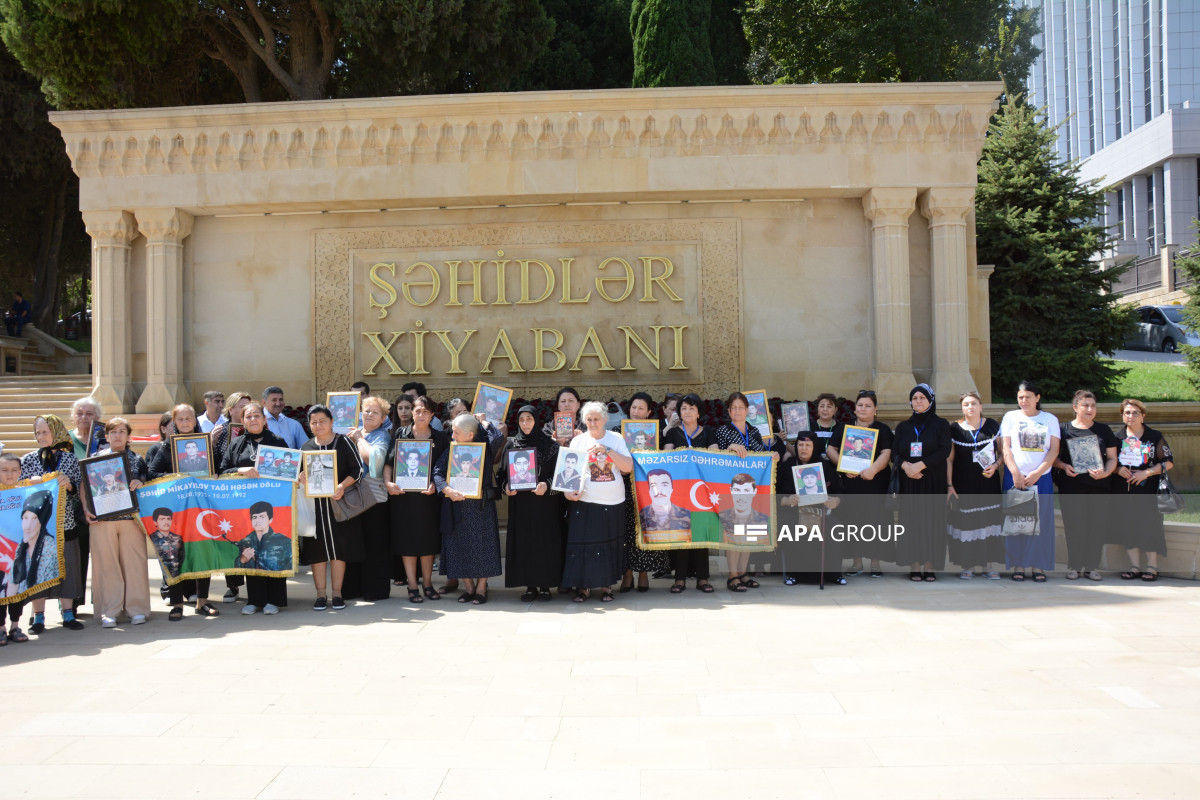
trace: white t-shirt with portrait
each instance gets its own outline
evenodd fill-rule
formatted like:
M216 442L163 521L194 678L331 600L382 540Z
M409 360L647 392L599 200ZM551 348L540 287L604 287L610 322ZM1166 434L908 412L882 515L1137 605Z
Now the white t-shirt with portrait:
M585 483L580 501L608 505L615 505L623 503L625 498L624 483L614 461L601 455L601 463L594 463L586 457L582 458L583 464L581 469L588 477ZM595 439L587 432L574 436L568 448L585 453L591 448L598 444L625 456L631 455L622 436L609 430L600 440Z
M1031 417L1018 409L1005 413L1001 423L1001 436L1012 453L1017 467L1023 474L1027 475L1041 464L1050 446L1052 438L1061 438L1060 424L1057 418L1048 412L1042 411Z

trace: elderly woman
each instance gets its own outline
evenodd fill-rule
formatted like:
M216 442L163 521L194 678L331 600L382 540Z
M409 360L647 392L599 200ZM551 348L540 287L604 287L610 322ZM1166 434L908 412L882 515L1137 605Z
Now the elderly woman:
M213 444L213 455L215 463L222 463L232 443L230 427L240 428L243 424L244 410L253 399L247 392L235 392L227 397L224 414L219 423L210 431ZM225 578L227 589L223 597L223 602L232 603L238 598L239 588L244 582L244 577L240 575L232 575Z
M1020 582L1025 580L1025 567L1032 567L1032 581L1041 583L1047 580L1046 571L1055 568L1055 523L1051 469L1059 453L1061 437L1060 423L1055 416L1041 409L1039 387L1031 381L1022 381L1017 388L1018 409L1006 413L1002 419L1000 433L1006 470L1002 491L1015 487L1019 489L1036 488L1038 496L1038 531L1035 535L1006 536L1006 563L1012 570L1011 579Z
M428 397L421 395L413 402L413 425L395 429L384 471L385 484L391 497L388 503L391 525L391 551L400 557L402 572L405 576L409 601L413 603L423 603L418 579L424 581L424 596L430 600L441 600L441 595L433 585L433 559L443 549L440 530L442 497L428 473L422 476L419 461L415 449L405 449L405 443L411 441L430 441L430 464L436 464L449 449L449 437L432 426L436 408ZM396 476L408 471L409 453L413 453L412 478L428 480L425 489L403 489L395 482ZM396 463L397 454L402 463Z
M590 402L582 406L581 415L587 431L572 438L569 448L585 455L589 477L581 491L566 493L566 498L574 504L568 511L568 530L562 587L579 587L573 601L582 603L590 597L590 587L598 588L601 602L610 602L615 598L610 587L621 577L623 553L625 486L616 473L630 473L633 468L633 462L622 436L607 429L608 413L603 403Z
M562 509L559 496L549 491L559 447L537 424L534 406L524 405L517 411L517 434L508 440L505 452L533 449L535 453L537 486L533 489L515 490L509 487L510 477L506 461L502 461L501 485L509 499L506 545L505 586L509 588L527 587L521 598L522 602L551 600L550 587L557 584L562 574L563 548L561 525Z
M313 404L308 411L308 423L313 436L300 447L305 452L330 451L334 453L336 475L338 479L332 498L315 498L316 536L303 538L302 556L311 566L316 595L313 610L324 610L330 606L326 593L327 569L331 577L332 589L332 609L339 610L346 608L342 593L347 561L362 561L364 548L360 516L339 523L333 516L332 503L342 498L346 490L356 482L360 474L360 462L356 447L344 436L333 431L333 412L324 404ZM304 484L304 476L301 472L300 483Z
M622 479L625 485L625 503L626 509L625 532L625 571L619 590L622 594L628 592L633 588L633 573L638 572L637 591L642 592L649 591L649 574L668 569L668 555L663 551L644 550L638 546L636 529L638 513L636 498L632 488L630 475L623 475ZM652 399L646 392L637 392L630 399L628 408L631 419L640 421L650 419ZM659 449L659 441L645 443L647 449Z
M349 564L349 569L359 573L359 582L363 599L369 601L380 601L390 598L392 564L391 521L388 503L375 503L360 516L363 534L364 556L360 569ZM362 399L362 427L351 431L348 437L356 446L362 463L371 477L382 480L391 440L390 432L384 427L390 408L388 401L376 396L368 395ZM405 406L398 416L402 424L411 424L413 403L406 395L397 399L397 408Z
M1121 544L1125 545L1132 566L1120 575L1121 579L1152 582L1158 579L1158 557L1167 553L1163 525L1163 515L1158 511L1156 496L1160 476L1173 467L1173 456L1170 446L1160 432L1145 425L1146 407L1140 400L1126 398L1122 403L1122 423L1113 432L1119 443L1118 468L1112 480L1117 500L1115 527ZM1142 552L1146 559L1144 570L1141 565Z
M934 582L938 570L944 569L946 549L946 496L948 484L947 461L952 451L951 433L948 422L937 414L935 394L929 384L921 383L910 391L909 399L912 415L897 425L893 443L897 466L901 471L899 486L901 498L900 521L906 533L896 542L897 562L910 564L910 581Z
M1098 569L1105 544L1113 538L1109 504L1102 497L1110 494L1112 487L1110 476L1116 469L1119 443L1108 426L1095 421L1097 406L1095 395L1086 389L1075 392L1072 404L1075 415L1074 419L1060 426L1062 442L1052 475L1059 491L1059 500L1067 549L1067 580L1078 580L1081 576L1093 581L1100 581L1102 577ZM1070 442L1094 444L1101 459L1095 468L1076 467L1070 449Z
M101 616L101 627L114 628L122 611L129 615L134 626L145 623L150 612L149 588L145 531L135 512L100 522L88 511L87 518L92 530L92 548L94 565L93 586L94 606ZM131 428L125 419L116 416L104 426L108 445L100 454L118 453L122 455L129 480L129 491L135 491L148 479L147 467L143 459L128 447Z
M102 406L90 396L77 399L72 406L72 421L75 427L69 432L74 454L77 461L88 457L87 449L93 425L99 424L101 428ZM90 528L86 521L80 492L76 492L72 500L77 524L81 583L80 593L74 600L73 606L76 610L83 604L86 587L89 561ZM101 447L106 444L101 435Z
M244 406L242 418L245 428L244 435L235 437L220 465L221 474L237 474L252 478L260 477L257 468L258 450L263 447L286 448L286 442L267 427L266 414L261 403L252 400ZM241 613L249 616L260 610L267 615L277 614L280 608L287 606L287 587L285 578L250 575L245 577L247 589L247 602ZM294 566L290 547L285 555L279 553L276 565L285 570ZM250 559L249 552L261 565L265 561L264 554L255 550L242 549L242 556L247 564ZM251 508L251 524L255 525L255 512Z
M447 426L454 419L463 414L469 413L469 405L463 398L455 397L446 403L445 409L446 421Z

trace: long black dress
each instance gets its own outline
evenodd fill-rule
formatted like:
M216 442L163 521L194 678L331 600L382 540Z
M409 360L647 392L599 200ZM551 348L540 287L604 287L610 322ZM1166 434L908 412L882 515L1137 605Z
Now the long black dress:
M1112 489L1111 475L1097 480L1085 471L1069 477L1064 470L1054 469L1053 480L1059 491L1059 503L1063 519L1064 536L1067 547L1067 563L1069 568L1081 570L1099 568L1104 544L1117 539L1109 504L1097 495L1108 495ZM1110 448L1119 448L1119 443L1107 425L1095 421L1089 428L1076 427L1072 421L1061 424L1061 444L1058 460L1074 467L1069 443L1077 440L1096 439L1102 464L1106 461L1106 451Z
M499 430L489 424L486 429L487 446L482 468L482 498L443 502L441 513L442 552L446 576L452 579L467 579L488 578L500 575L502 571L497 513L494 498L495 486L493 478L496 452L504 438ZM437 492L444 492L448 485L449 450L436 463L432 473Z
M893 443L895 464L922 462L926 465L921 477L915 480L900 471L900 522L904 527L904 533L896 541L896 561L899 565L930 562L935 571L944 569L946 552L947 462L952 447L949 423L931 410L919 422L913 417L898 424ZM919 445L920 455L910 448Z
M839 510L839 519L846 524L865 525L883 525L891 522L892 516L885 508L884 497L887 493L891 477L891 461L870 480L841 473L841 494L844 500ZM878 536L874 542L864 542L855 540L844 542L842 554L844 558L854 558L893 562L895 558L895 544L891 541L880 541ZM867 427L878 431L876 458L883 450L892 450L894 437L890 426L877 420ZM829 441L829 445L840 451L846 424L838 422Z
M1112 479L1117 522L1115 526L1117 544L1130 548L1139 548L1147 552L1153 552L1165 557L1167 553L1162 514L1158 511L1156 495L1160 478L1152 476L1140 485L1129 484L1114 471ZM1137 461L1137 464L1123 464L1133 471L1150 468L1169 462L1173 464L1173 453L1162 433L1145 425L1140 439L1129 433L1124 425L1117 425L1112 430L1119 443L1118 462L1120 467L1122 455L1128 461ZM1139 451L1133 451L1136 441Z
M505 586L509 588L526 587L548 588L559 584L563 573L564 535L562 523L563 511L561 494L549 491L539 496L531 490L522 490L508 497L508 515L504 572ZM509 438L505 452L533 447L536 451L538 480L549 486L552 481L559 445L536 427L529 436L520 435ZM509 476L506 455L501 461L501 490L507 489Z
M359 562L365 557L360 520L356 517L340 523L334 519L330 498L315 498L316 536L302 538L301 551L305 563L312 564L333 560L349 562ZM300 449L307 452L335 450L336 474L339 483L347 477L359 478L360 462L353 444L343 435L334 433L334 440L328 445L319 445L315 439L309 439Z
M958 421L950 426L954 459L950 483L954 486L958 498L949 509L947 530L948 534L949 560L964 570L991 562L1003 562L1005 554L1002 530L1001 492L1003 468L1001 463L990 478L984 477L984 468L976 460L976 453L985 453L989 463L996 463L999 459L997 438L1001 427L995 419L984 418L978 430L967 430Z
M689 548L669 551L669 557L675 581L683 581L690 577L707 581L710 576L710 558L712 551L708 548ZM694 436L689 436L682 424L667 430L664 436L664 444L671 444L674 449L692 448L697 449L706 449L717 443L714 429L707 427L701 427Z
M435 490L432 494L426 495L416 491L408 491L390 498L388 505L391 513L392 551L397 560L401 557L435 556L442 551L442 541L440 532L442 499L441 493ZM437 464L449 447L449 435L431 428L429 441L432 441L430 465ZM395 463L396 443L415 439L412 426L406 426L396 430L388 456L387 464L393 466L393 476L397 467ZM405 576L404 569L401 563L398 575Z

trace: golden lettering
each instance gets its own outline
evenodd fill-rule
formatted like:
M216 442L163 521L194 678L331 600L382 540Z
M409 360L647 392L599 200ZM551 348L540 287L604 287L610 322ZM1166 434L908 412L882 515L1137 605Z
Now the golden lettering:
M653 284L658 283L663 289L669 298L677 302L682 302L682 298L675 294L665 280L673 274L674 268L673 262L668 258L660 256L647 257L643 256L639 258L643 265L644 285L644 293L639 302L658 302L653 293ZM657 276L653 276L653 264L656 260L663 263L663 272Z
M368 341L375 347L378 354L375 360L362 374L366 376L374 376L376 367L380 361L385 361L390 369L389 375L407 375L390 354L390 350L405 332L401 331L392 333L390 340L385 347L380 338L381 332L362 332Z
M650 362L655 369L660 369L660 332L666 326L649 326L654 333L655 343L653 353L641 337L631 328L627 326L617 326L625 335L625 364L621 370L637 370L631 363L631 352L630 343L636 345Z
M670 327L674 335L674 343L675 361L669 369L672 370L685 370L689 368L683 362L684 353L683 332L690 326L686 325L671 325Z
M535 367L530 372L549 372L561 370L566 365L566 357L564 352L560 349L564 341L564 336L560 331L550 328L530 328L535 337ZM544 361L545 353L555 353L558 362L552 367L546 367ZM544 341L544 336L547 332L553 334L555 340L553 345L546 347Z
M484 261L471 261L472 267L472 279L463 281L458 278L458 268L462 265L462 260L446 261L449 271L449 289L450 299L445 305L449 307L462 305L458 298L458 287L470 285L473 289L473 299L470 306L482 306L487 305L482 298L482 287L481 276L479 267Z
M615 371L610 362L605 352L594 327L589 327L574 362L568 371L581 371L579 364L582 358L587 357L597 358L600 364L597 371ZM592 348L592 352L584 352L590 342Z
M478 330L465 330L463 339L457 348L454 346L449 337L450 331L446 330L436 330L432 332L439 338L451 357L451 367L445 374L465 374L460 365L461 352L472 336Z
M575 260L572 256L571 258L560 258L562 291L560 304L579 303L587 303L591 296L591 291L581 298L571 298L571 273L572 265Z
M490 363L496 358L506 358L510 363L509 373L525 372L520 363L505 330L501 328L498 333L483 368L480 372L484 374L492 374ZM498 356L496 351L498 347L503 347L504 353Z
M555 284L555 277L549 264L543 261L535 259L518 259L521 270L521 298L517 304L532 304L539 303L549 298L553 292ZM546 286L541 296L535 299L530 298L530 264L537 264L544 273Z
M497 296L494 305L510 305L506 298L506 266L510 261L506 259L501 261L496 259L491 262L496 266L497 280ZM471 264L478 270L482 269L483 260L471 260ZM504 253L500 251L501 256Z
M437 271L429 264L425 262L414 262L405 271L405 275L409 275L418 267L423 267L430 272L430 279L426 281L404 281L401 286L404 297L410 305L421 307L429 305L435 301L440 292L441 278ZM410 286L428 288L432 291L426 302L417 302L413 297L410 291Z
M414 367L410 374L413 375L426 375L431 374L425 368L424 360L425 354L424 338L430 332L426 330L414 330L409 332L413 337L415 341L414 352ZM420 325L422 324L419 320L416 324Z
M393 285L382 278L378 273L383 269L389 269L395 278L396 263L376 263L370 268L369 279L373 284L386 292L388 298L386 303L381 303L376 300L373 292L369 294L369 307L381 309L379 319L385 319L388 313L387 309L397 301L397 294Z
M625 277L596 277L595 284L598 293L605 299L614 303L618 303L628 298L633 291L635 280L634 270L628 262L619 257L610 257L601 262L597 269L603 272L611 262L617 262L625 269ZM624 293L617 297L613 297L608 294L605 288L606 282L617 282L624 281L625 285Z

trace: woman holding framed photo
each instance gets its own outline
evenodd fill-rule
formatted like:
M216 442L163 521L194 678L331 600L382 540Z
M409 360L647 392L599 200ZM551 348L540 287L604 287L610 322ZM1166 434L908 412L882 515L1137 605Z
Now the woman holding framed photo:
M1061 432L1058 418L1040 408L1040 388L1033 381L1023 381L1017 385L1017 409L1006 413L1001 422L1001 435L1006 471L1002 490L1036 488L1038 513L1038 531L1032 535L1006 536L1006 563L1012 570L1012 581L1025 581L1025 567L1032 567L1032 581L1042 583L1047 580L1046 572L1055 568L1055 524L1051 470L1060 450Z
M677 413L680 423L665 432L663 447L666 451L685 448L706 449L719 449L714 429L700 425L700 414L703 402L697 394L690 393L679 400ZM678 594L685 590L687 577L696 578L696 590L711 594L714 590L710 582L710 548L691 548L670 551L669 556L674 575L674 581L669 591Z
M1110 476L1116 469L1119 442L1106 424L1096 422L1097 402L1094 394L1087 390L1078 390L1073 398L1074 419L1060 427L1062 441L1053 471L1054 481L1058 488L1067 550L1067 580L1078 580L1081 576L1093 581L1103 580L1098 568L1102 557L1104 544L1114 540L1109 503L1098 498L1112 491Z
M900 517L905 533L896 543L897 562L910 564L910 581L936 582L936 572L944 569L946 548L946 492L948 485L947 464L952 448L949 423L937 414L935 394L929 384L921 383L910 391L909 399L912 415L897 425L892 448L897 454L896 465L899 470Z
M366 601L380 601L390 598L392 566L391 521L388 503L379 502L369 508L360 516L363 535L364 556L360 566L348 565L347 585L355 583L360 592L347 592L351 597L360 594ZM356 446L362 463L371 477L382 480L391 440L390 432L383 427L391 405L380 397L368 395L361 398L361 427L352 430L347 436ZM406 396L401 399L408 405L407 418L412 419L412 400Z
M482 431L486 437L485 455L478 468L481 472L481 496L477 499L468 497L460 490L452 487L448 478L450 468L449 451L442 454L433 469L434 484L449 503L444 503L441 512L442 551L447 577L453 580L463 580L466 590L458 598L458 602L482 605L488 602L487 582L490 577L499 576L502 572L493 475L496 452L504 438L499 428L479 415L461 414L451 422L452 442L467 444L475 442L476 434Z
M317 596L313 606L314 610L324 610L330 606L326 593L327 567L332 584L332 609L339 610L346 608L342 594L347 562L363 560L363 541L360 517L354 517L345 521L338 521L333 517L332 504L342 498L346 490L356 482L360 474L360 462L355 446L344 436L333 431L333 412L324 404L313 404L308 411L308 423L313 436L300 447L303 452L334 451L334 470L338 481L331 497L313 497L316 520L316 537L303 537L301 547L302 558L311 565L314 584ZM299 482L303 485L306 477L303 473Z
M413 603L423 602L417 579L423 580L425 597L431 600L441 600L441 595L433 585L433 560L442 549L441 524L442 497L432 480L432 468L449 448L449 436L431 427L436 408L428 397L419 395L413 403L413 425L395 429L384 471L384 480L391 498L388 503L391 525L391 546L393 554L401 559L401 569L406 578L409 601ZM422 460L423 452L415 448L404 448L405 442L430 443L430 453L427 460ZM402 488L395 481L401 474L410 479L408 485L424 483L424 489Z
M150 604L145 531L135 511L100 521L89 511L85 513L91 527L91 551L93 566L93 601L95 610L100 614L102 627L114 628L122 611L128 614L133 625L145 624L150 613ZM131 492L142 486L149 476L145 461L128 447L131 428L125 418L115 417L106 424L105 431L108 444L98 455L116 453L121 455L129 481L128 488Z
M854 426L872 428L878 432L874 457L869 467L857 473L843 472L842 490L845 500L841 514L844 522L862 525L869 524L878 525L890 520L891 515L885 510L884 498L890 486L893 433L890 427L876 419L878 403L876 393L870 390L861 390L856 397ZM846 542L844 555L852 558L852 565L847 574L853 576L862 574L864 558L870 559L870 578L882 577L881 562L895 560L893 543L876 541L868 543ZM846 427L845 423L837 423L829 440L827 455L835 466L839 465L841 449Z
M1163 525L1163 515L1159 512L1156 497L1161 476L1173 467L1173 453L1166 439L1160 432L1145 425L1146 407L1139 399L1124 399L1121 408L1123 423L1113 431L1120 444L1117 473L1112 478L1118 501L1116 527L1120 541L1126 548L1132 565L1120 574L1121 579L1151 582L1158 580L1158 556L1167 554ZM1143 552L1146 560L1144 570L1140 560Z
M562 503L560 496L549 491L559 447L536 423L536 410L530 404L518 409L516 434L508 439L502 469L501 486L508 498L508 517L504 579L506 588L525 587L521 602L547 601L551 599L550 587L558 585L563 568ZM535 488L517 491L511 487L512 479L507 463L507 453L534 450L536 484Z
M978 393L970 391L960 396L963 418L950 426L952 446L949 464L950 481L947 490L950 504L947 528L949 559L961 568L959 578L970 579L976 576L973 567L980 567L980 574L990 580L999 580L999 571L992 569L993 562L1003 562L1004 550L1002 532L1000 455L999 422L982 416L982 402Z
M619 592L625 593L634 589L633 573L638 572L637 592L649 592L649 574L668 569L668 557L665 551L644 550L638 546L636 529L638 513L637 503L631 484L631 473L621 475L625 486L625 505L626 509L625 530L625 569ZM630 419L638 421L651 419L652 398L645 392L636 392L630 399L628 407ZM646 449L660 449L660 442L647 442Z

